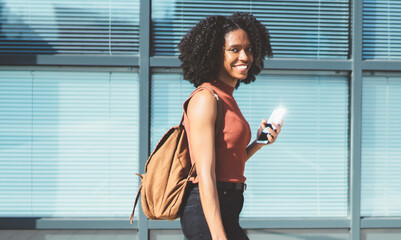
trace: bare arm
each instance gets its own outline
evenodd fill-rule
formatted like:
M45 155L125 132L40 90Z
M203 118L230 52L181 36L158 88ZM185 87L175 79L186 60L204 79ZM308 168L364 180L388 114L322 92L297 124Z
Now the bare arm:
M255 139L251 144L247 146L246 150L247 156L247 160L248 160L258 151L263 147L263 144L258 144Z
M264 146L268 144L261 144L256 142L256 140L254 140L251 144L247 146L246 150L247 154L247 160L248 160L259 150ZM275 142L278 136L278 135L281 131L282 125L283 125L283 121L281 121L280 125L276 125L275 123L271 123L276 127L276 131L275 131L270 128L268 129L271 135L268 135L269 144L272 144L273 143ZM256 138L258 138L262 131L264 129L267 122L266 119L263 119L259 127Z
M196 169L199 180L199 185L200 197L204 214L210 230L211 235L213 239L227 239L225 233L221 217L220 210L219 199L216 186L215 161L215 122L217 114L217 107L215 97L208 91L201 91L194 95L188 104L187 113L191 126L190 139L193 155L195 159Z

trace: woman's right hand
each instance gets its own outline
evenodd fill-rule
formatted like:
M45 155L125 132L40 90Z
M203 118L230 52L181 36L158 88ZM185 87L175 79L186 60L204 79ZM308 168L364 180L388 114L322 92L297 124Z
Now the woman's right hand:
M283 121L281 121L280 124L270 123L274 126L275 130L269 127L268 130L270 134L267 135L267 136L269 143L267 144L263 144L261 145L266 145L274 143L276 141L279 134L283 125ZM258 129L256 139L258 139L262 132L266 127L267 121L266 119L263 119Z

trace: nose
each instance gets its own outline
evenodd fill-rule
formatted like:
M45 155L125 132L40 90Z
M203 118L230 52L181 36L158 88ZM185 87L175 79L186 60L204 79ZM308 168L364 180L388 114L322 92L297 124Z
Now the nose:
M242 61L248 61L249 58L247 53L244 49L242 50L241 50L239 54L238 59Z

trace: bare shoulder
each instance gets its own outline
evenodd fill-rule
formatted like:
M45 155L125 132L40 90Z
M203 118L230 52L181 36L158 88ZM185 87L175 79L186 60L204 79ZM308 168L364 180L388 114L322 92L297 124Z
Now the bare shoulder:
M201 117L204 119L208 119L208 118L212 119L215 118L217 111L216 101L215 97L210 91L206 90L201 90L195 94L190 100L188 105L187 112L189 117Z
M191 98L190 102L195 103L201 103L201 104L205 102L206 103L214 103L215 101L215 96L209 91L205 89L201 89Z

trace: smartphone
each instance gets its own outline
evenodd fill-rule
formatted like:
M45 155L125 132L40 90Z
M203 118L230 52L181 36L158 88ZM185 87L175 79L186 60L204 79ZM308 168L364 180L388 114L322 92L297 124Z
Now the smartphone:
M280 124L283 119L284 115L286 111L285 108L281 107L280 107L276 109L275 109L268 120L266 126L262 131L262 132L256 142L258 143L267 144L269 143L268 136L269 135L271 135L269 131L268 132L268 128L275 130L275 127L270 123L275 123L276 125Z

